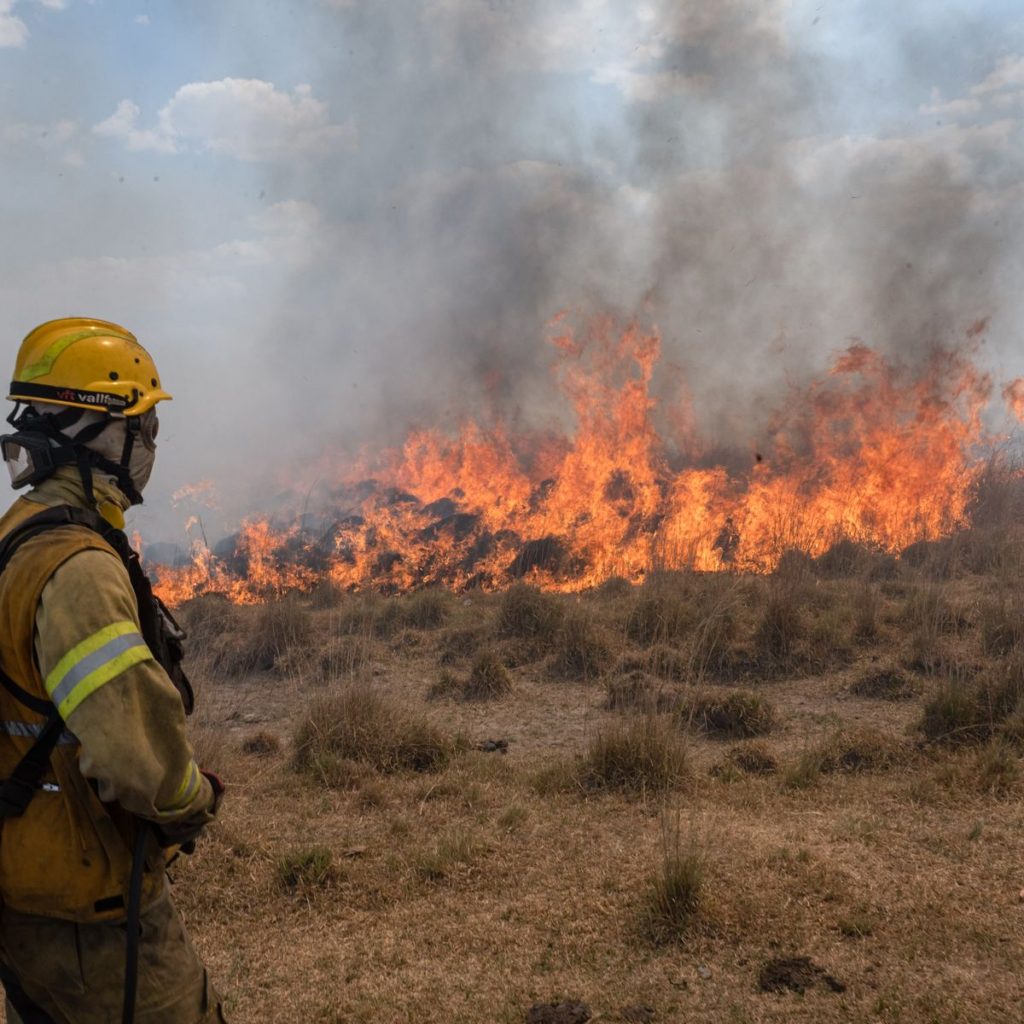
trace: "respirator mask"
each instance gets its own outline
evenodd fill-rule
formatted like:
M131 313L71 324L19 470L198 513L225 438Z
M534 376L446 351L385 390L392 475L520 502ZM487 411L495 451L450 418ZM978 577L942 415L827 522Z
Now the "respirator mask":
M89 503L93 504L92 471L97 470L111 478L133 505L142 503L142 492L149 480L154 463L159 423L155 407L136 417L115 416L90 410L70 408L50 413L44 403L33 403L20 410L16 407L8 420L16 432L0 437L0 451L8 469L13 487L17 489L41 482L65 464L78 466Z

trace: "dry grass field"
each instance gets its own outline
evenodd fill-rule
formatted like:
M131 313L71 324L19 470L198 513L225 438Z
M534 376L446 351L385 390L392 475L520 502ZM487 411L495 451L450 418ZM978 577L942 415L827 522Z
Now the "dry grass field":
M1006 536L977 531L952 542L922 546L899 561L841 544L818 560L789 555L772 578L663 574L636 588L617 580L582 596L547 595L522 584L503 594L421 592L394 598L323 591L246 609L209 596L184 607L202 707L193 724L198 756L228 779L230 799L194 856L172 867L178 901L237 1022L516 1024L527 1021L830 1022L1005 1022L1021 1020L1024 917L1021 744L1024 738L1024 609L1020 548Z

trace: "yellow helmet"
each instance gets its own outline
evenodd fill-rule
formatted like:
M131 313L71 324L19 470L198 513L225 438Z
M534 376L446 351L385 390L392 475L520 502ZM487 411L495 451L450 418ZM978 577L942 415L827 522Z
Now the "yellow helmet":
M49 321L37 327L26 336L20 347L8 399L21 402L40 401L76 408L103 410L113 415L138 416L173 396L162 390L158 372L151 357L130 331L116 324L98 319L73 317Z

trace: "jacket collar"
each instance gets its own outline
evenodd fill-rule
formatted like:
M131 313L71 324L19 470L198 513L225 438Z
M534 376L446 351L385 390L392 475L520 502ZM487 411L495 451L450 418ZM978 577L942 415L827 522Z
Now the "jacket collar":
M60 468L51 476L34 487L25 495L26 499L49 507L68 505L82 509L89 509L77 467L66 466ZM94 472L93 479L93 488L96 499L96 510L116 529L125 529L124 513L130 506L130 501L109 478Z

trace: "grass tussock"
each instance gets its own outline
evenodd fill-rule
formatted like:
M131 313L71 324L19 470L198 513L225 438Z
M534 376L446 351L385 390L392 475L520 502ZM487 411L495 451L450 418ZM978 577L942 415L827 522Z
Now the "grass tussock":
M961 674L950 674L925 704L919 728L928 741L947 745L978 744L1000 737L1019 743L1024 722L1024 657L1017 656L994 664L978 677L966 677Z
M334 694L314 700L297 727L294 739L294 766L296 770L314 775L329 785L343 784L352 777L351 766L362 766L381 773L437 771L448 763L455 749L455 743L424 718L385 698L365 685L351 685Z
M308 899L318 891L329 887L338 881L340 873L334 862L333 853L329 847L318 845L292 851L279 858L275 866L275 879L278 887L286 893L300 895Z
M755 775L760 776L774 774L778 769L778 761L771 749L764 743L756 740L752 740L733 747L726 754L724 761L745 775Z
M687 753L685 744L668 715L646 714L627 721L608 725L595 736L579 766L580 785L588 789L616 789L637 792L655 792L667 790L679 784L685 777L687 770Z
M289 595L279 600L262 606L256 618L250 641L256 666L265 669L273 668L290 653L308 647L314 635L312 618L308 609L297 596Z
M377 634L382 637L393 637L405 630L434 630L444 625L452 612L453 597L449 592L436 589L424 589L410 594L385 599L377 613L373 625Z
M469 677L462 689L462 696L468 700L493 700L506 695L512 691L512 681L507 669L498 655L490 650L484 650L477 654L471 667Z
M1024 604L1014 595L1004 595L984 602L979 606L980 638L983 652L990 657L1005 657L1024 646Z
M281 742L277 736L265 730L260 730L246 737L241 744L242 753L259 757L272 757L281 751Z
M899 701L911 699L920 694L920 685L905 673L893 665L868 669L857 676L848 688L851 695L874 700Z
M452 628L444 631L441 635L438 650L438 659L441 665L451 665L468 660L486 643L486 631L478 626L467 628Z
M607 669L611 661L610 647L598 631L591 616L584 608L572 608L565 616L554 640L554 649L551 661L552 672L559 678L585 681L601 676Z
M678 714L684 723L710 736L721 738L751 738L765 735L773 731L777 724L777 717L773 706L762 696L752 691L738 690L722 693L706 692L695 694L682 702Z
M606 685L605 707L609 710L618 711L668 711L677 703L677 698L671 691L667 690L661 682L640 669L634 669L608 679Z
M626 623L626 635L637 644L648 645L677 641L687 633L692 623L693 615L691 607L681 599L677 593L652 585L649 589L645 588L636 599Z
M431 847L417 852L412 859L412 867L414 872L421 880L435 883L449 880L459 872L471 866L484 849L483 844L469 832L464 830L455 830L443 836Z
M657 868L649 882L641 910L642 929L649 940L659 945L680 941L691 928L699 911L706 874L706 856L693 834L684 838L678 819L669 825L663 821L661 854Z
M803 589L785 580L770 582L754 635L755 655L758 662L768 667L783 668L790 663L796 654L798 646L806 634L806 627L801 598Z
M909 763L912 754L906 744L887 734L868 726L846 730L839 730L815 744L804 749L781 773L781 780L785 789L804 789L815 785L823 775L860 773L885 771Z
M518 583L502 594L498 605L497 628L499 635L541 642L550 642L555 638L562 623L563 613L562 605L556 597L523 583Z

